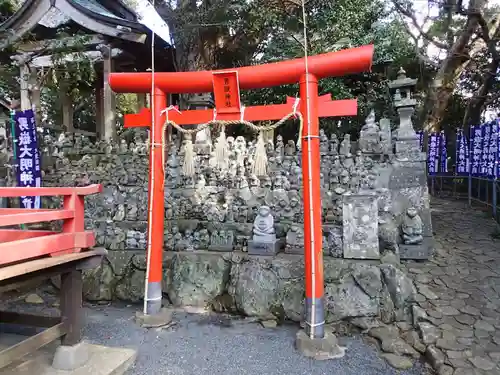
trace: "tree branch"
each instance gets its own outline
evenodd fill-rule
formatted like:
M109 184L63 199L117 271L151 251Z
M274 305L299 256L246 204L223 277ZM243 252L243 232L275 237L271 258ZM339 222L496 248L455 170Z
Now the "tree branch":
M411 10L407 9L397 0L392 0L393 3L397 11L404 16L410 19L414 27L416 28L420 35L432 43L439 48L448 50L451 47L446 43L442 42L438 40L432 36L427 32L423 30L422 26L419 25L416 17Z
M497 16L492 23L492 27L491 30L487 22L481 13L477 12L476 16L478 17L478 22L481 28L482 33L482 37L486 44L491 55L494 60L499 60L500 57L496 48L497 41L495 37L498 31L500 23L500 16Z
M403 21L402 22L403 26L408 34L413 40L415 47L415 52L418 58L423 62L427 64L436 68L438 68L439 64L428 57L421 53L419 48L418 46L419 38L412 34L409 29L408 25Z

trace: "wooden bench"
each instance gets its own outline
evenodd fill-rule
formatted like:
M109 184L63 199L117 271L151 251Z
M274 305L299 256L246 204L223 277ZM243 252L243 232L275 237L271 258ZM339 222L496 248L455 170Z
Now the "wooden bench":
M93 232L84 230L84 196L101 192L103 188L99 185L91 185L86 187L70 188L0 188L0 197L49 196L63 196L63 205L62 209L32 209L0 208L0 289L0 294L19 288L22 284L32 281L41 281L61 275L61 289L60 302L61 316L51 317L0 311L0 323L42 328L38 333L15 345L0 351L0 369L5 367L21 358L58 339L62 338L62 345L72 346L81 342L82 270L97 267L106 253L104 249L87 250L95 245L95 236ZM13 229L5 229L1 227L46 222L63 220L62 230L58 232L43 230Z

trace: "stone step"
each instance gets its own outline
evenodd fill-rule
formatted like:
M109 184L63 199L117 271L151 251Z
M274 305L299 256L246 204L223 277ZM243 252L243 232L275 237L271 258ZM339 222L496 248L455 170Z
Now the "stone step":
M137 351L132 349L122 348L114 348L90 344L84 344L88 346L89 355L89 359L83 366L71 371L56 370L50 366L54 357L54 353L55 345L50 348L42 349L24 358L23 360L13 364L7 368L0 370L0 375L31 375L33 374L44 375L123 375L132 366L136 359Z

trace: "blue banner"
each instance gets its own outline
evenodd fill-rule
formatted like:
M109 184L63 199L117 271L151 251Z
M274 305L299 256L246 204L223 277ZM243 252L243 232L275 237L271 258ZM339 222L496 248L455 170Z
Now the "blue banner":
M469 159L469 149L466 136L463 133L462 129L457 129L456 136L456 173L459 175L468 175L470 166Z
M431 175L437 174L438 170L439 151L440 137L437 133L431 133L429 137L428 158L428 174Z
M440 137L440 172L442 173L446 173L448 172L447 151L447 144L446 137L443 130L442 132L441 130Z
M487 124L489 135L488 143L486 145L486 140L484 140L485 146L484 145L485 150L484 152L486 156L485 159L485 177L490 178L496 178L496 172L495 167L497 163L498 132L498 125L496 121L494 121Z
M17 170L16 168L18 187L41 187L41 171L40 158L37 141L37 133L34 113L31 109L25 111L19 111L15 113L15 144L17 160ZM40 197L21 197L21 208L37 209L40 208Z
M471 164L471 176L480 176L481 170L481 166L483 146L483 133L482 126L471 126L470 131L471 131L470 142L470 153L472 161Z
M487 176L488 159L489 155L489 149L491 137L491 124L483 124L482 126L481 124L482 134L482 151L481 155L480 174L482 177Z

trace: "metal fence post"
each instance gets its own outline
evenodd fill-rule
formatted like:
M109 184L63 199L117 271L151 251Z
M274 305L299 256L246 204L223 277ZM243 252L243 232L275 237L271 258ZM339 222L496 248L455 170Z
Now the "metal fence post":
M471 174L469 171L468 180L468 201L469 207L471 206L472 196L472 179Z
M492 206L493 216L495 219L496 221L497 215L497 181L496 176L493 180L493 184L492 191L493 189L492 195L493 193L492 202Z

